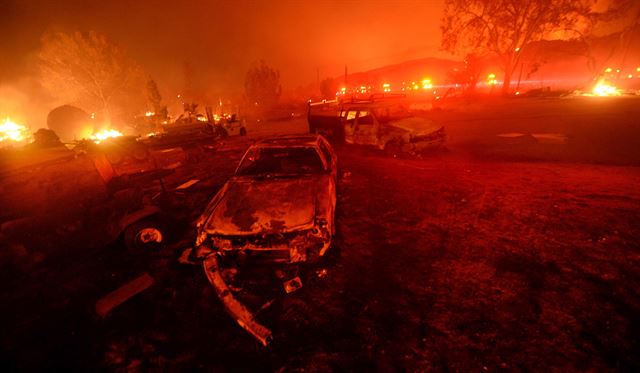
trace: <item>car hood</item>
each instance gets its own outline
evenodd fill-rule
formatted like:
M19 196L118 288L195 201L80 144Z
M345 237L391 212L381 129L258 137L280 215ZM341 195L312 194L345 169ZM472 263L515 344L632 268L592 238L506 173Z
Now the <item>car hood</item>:
M406 131L410 133L415 136L426 135L430 134L437 131L443 127L437 124L432 121L428 119L417 117L409 117L389 122L389 125Z
M248 178L235 178L229 181L222 190L223 194L206 221L204 229L208 234L227 235L251 235L269 233L284 233L311 228L314 224L316 205L316 196L322 175L291 178L268 178L256 180Z

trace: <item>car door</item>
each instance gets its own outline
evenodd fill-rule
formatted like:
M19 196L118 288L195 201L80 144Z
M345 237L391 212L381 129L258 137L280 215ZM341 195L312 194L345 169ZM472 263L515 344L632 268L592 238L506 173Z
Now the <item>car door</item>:
M341 120L343 128L344 128L345 142L350 144L354 144L355 135L356 129L355 125L356 123L356 117L359 110L352 108L344 109L341 113Z
M353 136L353 143L357 144L368 145L377 145L377 135L378 127L376 124L376 120L372 113L367 109L359 109L355 119L354 133Z
M324 156L327 161L331 174L334 179L337 177L337 157L334 150L328 142L324 138L320 137L319 142L319 147Z
M330 200L330 219L329 223L331 227L332 233L334 233L335 226L334 222L335 216L335 208L337 200L337 156L331 146L324 138L320 137L319 140L319 148L327 163L328 170L330 174L328 185L328 193Z

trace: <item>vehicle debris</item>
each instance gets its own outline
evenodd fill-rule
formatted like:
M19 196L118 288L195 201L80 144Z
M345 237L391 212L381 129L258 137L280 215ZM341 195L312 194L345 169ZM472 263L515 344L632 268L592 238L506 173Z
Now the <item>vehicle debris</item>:
M147 289L154 284L155 280L147 273L143 273L143 274L130 281L98 300L95 306L96 313L103 318L107 316L112 310L136 295Z
M218 296L222 302L227 312L236 320L238 324L252 335L266 347L272 340L272 332L267 328L256 321L253 314L241 303L234 297L231 291L223 279L220 273L218 264L217 255L211 255L203 261L203 267L209 281L214 288Z
M328 272L329 271L325 268L324 268L316 271L316 276L319 278L323 278L327 276Z
M192 179L182 184L175 188L175 190L180 190L187 189L200 181L199 179Z
M300 278L301 277L296 277L290 280L286 281L285 281L283 285L286 293L288 294L293 292L301 288L302 286L302 282Z
M192 260L190 259L193 251L193 248L188 248L184 250L183 251L178 259L179 264L192 265L198 265L201 263Z

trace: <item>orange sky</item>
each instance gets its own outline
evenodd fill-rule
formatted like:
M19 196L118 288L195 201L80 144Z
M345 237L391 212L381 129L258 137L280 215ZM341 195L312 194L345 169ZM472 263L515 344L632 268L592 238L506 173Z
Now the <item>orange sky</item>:
M318 68L322 77L340 75L346 63L352 72L424 56L444 56L439 50L440 36L439 23L444 1L375 1L225 1L81 1L77 0L37 1L5 0L1 6L0 31L4 36L0 42L0 83L21 74L37 49L39 37L44 30L94 30L104 33L123 46L158 80L169 86L181 85L184 62L189 60L198 76L222 89L242 83L245 71L253 60L263 59L280 70L283 84L290 88L315 81Z

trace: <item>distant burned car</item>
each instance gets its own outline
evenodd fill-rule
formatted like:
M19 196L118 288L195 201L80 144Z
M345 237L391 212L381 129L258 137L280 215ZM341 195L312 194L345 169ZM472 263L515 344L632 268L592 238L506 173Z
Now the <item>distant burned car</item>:
M222 188L210 203L198 223L198 245L203 245L223 255L228 252L243 251L251 255L268 256L275 261L286 262L297 262L322 256L329 248L334 230L334 216L336 200L336 156L328 142L320 135L307 135L274 138L262 141L250 147L243 157L234 175Z
M223 128L228 136L238 135L242 136L246 136L247 134L246 124L244 119L238 120L236 114L232 114L231 116L223 118L216 122L219 126Z
M444 127L437 124L428 119L411 115L403 106L396 103L380 102L354 104L349 106L342 110L341 117L344 126L345 142L353 144L372 145L393 154L400 153L419 154L428 149L440 146L445 143L446 137Z
M400 97L384 97L365 100L337 101L330 101L309 104L308 119L310 132L327 134L337 141L344 141L349 144L372 145L393 155L401 153L417 155L428 149L436 148L444 144L446 137L444 127L435 123L428 119L412 115L403 104Z

